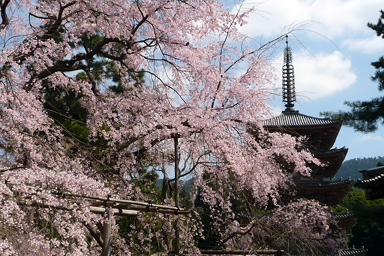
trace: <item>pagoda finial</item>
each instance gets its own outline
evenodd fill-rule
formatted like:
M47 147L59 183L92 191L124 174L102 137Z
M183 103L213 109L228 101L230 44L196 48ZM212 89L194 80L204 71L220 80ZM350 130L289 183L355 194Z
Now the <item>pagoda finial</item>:
M286 46L284 52L284 62L282 74L283 74L282 84L283 88L283 102L286 102L285 106L286 108L284 112L297 112L294 108L294 103L296 100L295 86L294 75L294 68L292 64L292 53L291 49L288 45L288 35L286 35Z

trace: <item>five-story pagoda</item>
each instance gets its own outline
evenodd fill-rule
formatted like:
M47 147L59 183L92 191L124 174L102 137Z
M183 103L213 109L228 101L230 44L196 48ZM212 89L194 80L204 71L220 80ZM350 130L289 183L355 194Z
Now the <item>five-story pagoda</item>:
M339 149L334 147L334 144L338 135L342 124L340 121L314 117L302 114L293 107L296 99L294 72L294 68L292 64L292 53L288 43L288 35L284 52L283 79L282 83L283 87L283 101L285 104L285 110L279 115L264 121L263 126L269 132L277 132L289 134L296 137L305 137L306 139L302 147L309 150L321 163L321 166L311 165L310 167L312 171L309 177L297 173L293 173L293 180L296 185L292 188L296 191L295 197L310 199L314 199L325 205L335 206L341 202L347 194L351 187L351 180L332 180L335 175L339 170L346 156L348 149L344 147ZM346 212L333 215L340 228L347 232L354 225L356 218L350 212ZM364 256L367 250L363 248L356 249L355 247L341 250L339 255ZM257 128L251 126L249 132L258 137ZM291 171L290 166L282 162L282 164L287 166L287 171ZM290 200L290 195L285 199Z
M351 187L351 180L332 180L335 175L341 166L346 156L348 149L344 147L339 149L333 147L341 127L342 123L339 121L314 117L302 114L293 107L296 99L294 72L294 68L292 64L292 53L288 43L288 36L284 53L283 78L283 101L285 104L285 110L278 116L265 120L263 124L264 128L270 132L279 132L289 134L293 136L300 137L304 136L306 140L302 146L310 151L321 162L320 166L314 165L310 166L312 170L310 176L306 176L292 172L295 185L293 189L296 190L296 197L311 199L315 199L321 203L332 206L339 204L347 194ZM354 224L356 220L352 213L347 212L333 215L341 229L348 231ZM358 249L354 248L349 248L340 251L338 255L364 256L367 251L363 248ZM251 128L249 131L257 136L257 129ZM290 172L289 164L286 169Z
M287 40L284 54L283 77L283 101L285 104L285 110L279 115L264 121L264 128L270 132L281 132L289 134L293 136L305 136L307 139L305 145L315 157L321 161L322 166L313 166L311 175L309 177L298 174L294 175L295 188L297 192L297 196L310 199L315 199L322 203L329 205L335 205L341 202L348 192L351 186L351 182L347 180L332 181L332 179L338 171L349 149L344 147L340 149L332 148L342 125L340 121L336 121L327 119L313 117L302 114L293 107L296 100L294 70L292 63L292 53Z

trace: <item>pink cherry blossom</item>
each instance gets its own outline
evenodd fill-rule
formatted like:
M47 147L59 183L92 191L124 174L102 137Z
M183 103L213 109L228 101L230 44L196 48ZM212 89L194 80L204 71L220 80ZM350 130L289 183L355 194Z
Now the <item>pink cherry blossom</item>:
M267 103L273 96L267 86L275 79L272 75L269 54L279 42L280 38L254 48L246 45L247 39L237 31L238 26L244 24L248 12L233 13L218 0L165 1L97 0L11 1L0 2L3 12L0 28L0 143L3 157L0 168L0 255L98 255L102 249L91 230L106 221L105 216L90 211L91 197L109 197L173 205L174 137L179 138L180 173L183 179L194 177L194 186L191 193L180 206L191 211L188 216L142 211L129 225L130 233L121 235L119 217L112 215L111 252L117 255L125 255L154 252L166 253L174 249L172 243L176 236L173 222L178 219L181 252L199 254L194 238L203 236L202 218L196 206L196 200L199 196L210 211L210 216L224 246L235 248L268 233L279 220L295 237L297 229L319 241L330 233L327 210L314 201L298 201L287 206L279 202L292 185L292 173L286 171L279 158L294 166L294 171L309 176L308 163L320 163L307 151L296 151L302 140L278 133L270 134L263 130L262 120L271 113ZM232 234L255 224L255 218L239 224L239 213L233 203L243 200L253 209L265 209L272 203L276 209L263 219L266 228L249 232L239 237ZM73 92L86 116L84 120L73 118L74 107L70 104L64 109L56 109L48 99L50 92L56 90L56 102ZM119 82L114 81L107 73L106 66L102 72L97 72L91 65L100 60L108 61L119 75ZM86 136L75 133L58 120L63 117L86 130ZM151 171L167 182L159 189L152 184L153 180L143 174ZM99 36L99 40L87 49L81 39ZM112 86L122 86L121 93L112 90ZM301 206L307 212L296 215ZM64 194L79 195L67 198ZM143 74L142 81L135 80Z

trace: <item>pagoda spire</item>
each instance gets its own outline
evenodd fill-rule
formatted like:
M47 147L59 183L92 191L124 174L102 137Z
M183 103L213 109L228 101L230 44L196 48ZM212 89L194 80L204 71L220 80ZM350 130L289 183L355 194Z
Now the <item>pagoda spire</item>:
M286 35L286 46L284 50L284 63L282 71L282 75L283 97L283 102L286 103L285 106L286 108L284 112L297 112L294 108L294 103L296 100L295 86L294 75L294 68L292 64L292 53L291 49L288 45L288 35Z

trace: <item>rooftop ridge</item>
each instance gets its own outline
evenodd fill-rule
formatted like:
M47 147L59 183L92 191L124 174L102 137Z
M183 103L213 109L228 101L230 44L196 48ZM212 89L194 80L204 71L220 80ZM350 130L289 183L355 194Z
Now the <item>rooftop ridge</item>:
M343 256L349 256L360 255L366 253L368 250L363 247L361 248L351 248L345 249L340 251L338 255Z
M345 146L341 148L332 148L326 151L313 150L312 153L315 155L325 155L339 153L348 151L348 147L347 149Z
M294 181L297 187L298 186L303 186L318 187L335 186L340 185L344 185L352 182L352 180L350 179L345 180L341 179L340 180L332 181L310 181L306 180L300 181L302 180L296 180Z
M321 118L309 116L304 114L298 113L298 111L292 112L294 111L284 111L283 113L279 115L263 121L263 125L266 126L307 126L328 125L341 124L339 121L326 118Z
M355 215L351 212L347 210L347 211L340 213L333 214L333 217L336 219L340 219L354 217Z
M366 185L378 184L383 182L384 180L384 174L379 174L381 175L378 175L372 178L368 179L360 180L358 181L359 185L363 186Z

